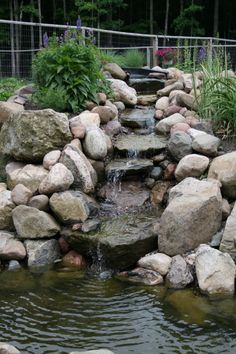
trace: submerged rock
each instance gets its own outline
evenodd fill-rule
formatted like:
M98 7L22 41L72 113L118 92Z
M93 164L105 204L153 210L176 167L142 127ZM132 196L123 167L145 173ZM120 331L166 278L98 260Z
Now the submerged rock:
M156 271L144 268L138 267L130 271L125 271L117 274L117 275L121 280L122 278L132 283L139 283L152 286L162 284L164 280L162 276Z

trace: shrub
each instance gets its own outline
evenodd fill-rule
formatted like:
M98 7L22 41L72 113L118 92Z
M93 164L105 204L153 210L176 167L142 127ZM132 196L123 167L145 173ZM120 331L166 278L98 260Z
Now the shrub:
M124 52L124 59L123 66L129 68L141 67L145 65L146 61L146 58L144 53L136 49L132 49Z
M43 88L37 91L34 95L32 99L33 103L37 104L42 109L50 107L51 108L58 112L63 112L67 110L68 108L67 97L66 93L64 89L59 87L54 89L50 87L48 88Z
M103 92L108 86L100 70L101 66L98 50L95 46L85 39L80 36L75 37L71 37L60 44L54 39L49 42L49 46L43 49L38 53L33 62L33 79L39 91L39 93L46 88L50 96L50 100L55 102L55 94L53 98L52 90L57 90L58 93L64 92L63 98L63 102L66 103L66 109L70 111L76 112L83 109L85 101L90 100L96 100L96 94L103 86ZM45 98L38 101L45 102Z
M0 79L0 101L5 101L14 94L15 90L19 88L24 85L25 85L25 82L22 80L14 78L2 78L4 79Z

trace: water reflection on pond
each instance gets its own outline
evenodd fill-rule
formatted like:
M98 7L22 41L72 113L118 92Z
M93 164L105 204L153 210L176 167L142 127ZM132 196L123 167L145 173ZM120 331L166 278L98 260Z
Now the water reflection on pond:
M186 353L236 353L236 299L231 299L212 301L205 297L199 295L196 290L190 289L179 291L168 291L162 286L153 287L132 285L115 279L102 279L79 272L65 271L61 270L53 271L49 270L43 273L31 273L27 271L7 271L0 274L0 307L1 311L0 322L0 340L9 342L17 347L23 353L42 354L57 353L64 354L76 349L85 349L108 348L118 354Z

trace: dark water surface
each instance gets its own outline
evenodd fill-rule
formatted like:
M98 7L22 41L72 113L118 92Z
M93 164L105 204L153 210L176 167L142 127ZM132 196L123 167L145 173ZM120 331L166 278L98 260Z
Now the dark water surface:
M34 274L27 271L8 271L0 274L0 341L7 341L14 345L24 354L68 353L73 350L107 348L112 350L117 354L191 353L236 353L236 299L212 301L195 293L193 289L171 292L160 286L148 287L133 285L113 279L101 279L78 272L58 271L48 271L42 274Z

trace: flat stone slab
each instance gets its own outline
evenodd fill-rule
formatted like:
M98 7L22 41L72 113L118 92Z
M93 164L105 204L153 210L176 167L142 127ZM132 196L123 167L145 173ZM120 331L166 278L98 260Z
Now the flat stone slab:
M167 144L167 140L162 136L152 134L146 135L141 135L143 136L137 135L132 134L130 135L120 135L114 144L114 149L121 155L141 157L142 156L153 156L159 153L164 150Z
M125 159L120 159L112 160L106 167L106 173L109 179L117 178L121 178L125 175L135 175L147 172L153 167L153 163L151 160L145 159L135 159L123 158Z
M154 110L152 109L127 109L121 114L120 121L123 126L126 126L132 128L148 128L146 127L154 126L155 122L154 115Z

